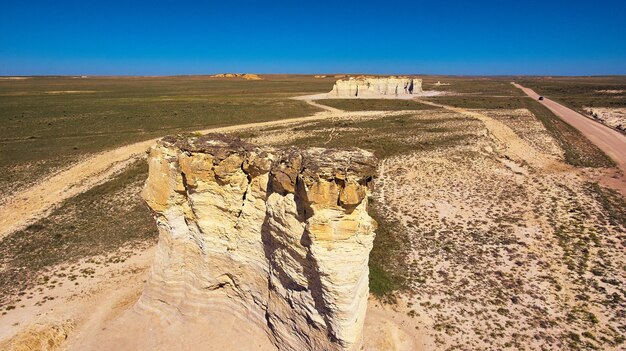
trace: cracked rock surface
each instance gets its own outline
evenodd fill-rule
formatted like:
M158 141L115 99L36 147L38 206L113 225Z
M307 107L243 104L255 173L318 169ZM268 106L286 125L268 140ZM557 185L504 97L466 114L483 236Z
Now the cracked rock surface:
M264 330L279 350L358 350L362 348L362 332L368 297L368 257L372 247L376 222L367 214L367 197L377 161L372 154L361 149L285 148L258 147L226 135L211 134L200 137L167 137L150 149L148 178L142 195L154 213L160 235L152 272L137 307L172 320L213 313L231 313L244 323L251 323Z

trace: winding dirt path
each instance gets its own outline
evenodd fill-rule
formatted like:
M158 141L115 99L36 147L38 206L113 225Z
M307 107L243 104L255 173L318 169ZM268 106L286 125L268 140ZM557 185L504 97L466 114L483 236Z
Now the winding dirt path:
M485 126L493 138L498 142L498 146L501 148L500 152L510 158L517 161L522 161L538 170L549 171L564 171L572 169L569 166L553 157L543 153L533 147L516 134L512 129L505 124L492 118L478 112L419 99L414 99L421 103L442 108L480 120Z
M45 179L31 187L11 196L0 208L0 240L15 231L25 227L37 219L47 215L55 206L68 199L88 190L97 185L102 183L118 172L122 170L134 160L144 156L149 147L159 139L157 138L132 144L96 154L74 165ZM197 131L204 134L212 132L223 133L255 128L292 124L341 117L346 114L341 110L318 104L306 98L300 99L314 106L326 110L310 116L263 122L250 123Z
M310 95L293 97L292 99L297 100L304 101L310 105L321 109L330 112L338 113L344 111L339 109L335 108L315 102L316 99L320 99L327 94L316 94L314 95Z

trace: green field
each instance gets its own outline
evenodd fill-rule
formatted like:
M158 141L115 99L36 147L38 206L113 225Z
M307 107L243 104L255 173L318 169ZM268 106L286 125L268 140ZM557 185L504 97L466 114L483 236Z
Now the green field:
M582 112L583 107L607 107L611 108L622 107L626 107L626 76L600 76L596 77L525 77L517 80L517 82L524 86L535 90L538 94L546 96L580 112ZM605 91L621 91L621 93L608 93Z
M168 134L222 126L310 115L317 110L303 102L287 99L291 96L326 91L331 83L308 76L270 76L268 80L254 81L187 76L187 77L98 77L84 79L65 77L40 77L21 80L0 80L0 194L6 194L45 175L51 170L76 160L85 155L119 146Z
M457 76L425 76L423 79L423 90L431 90L447 92L451 92L458 94L467 95L467 97L480 96L496 96L505 97L524 96L523 92L511 85L512 77L475 77L469 76L465 77ZM434 85L438 82L450 85Z

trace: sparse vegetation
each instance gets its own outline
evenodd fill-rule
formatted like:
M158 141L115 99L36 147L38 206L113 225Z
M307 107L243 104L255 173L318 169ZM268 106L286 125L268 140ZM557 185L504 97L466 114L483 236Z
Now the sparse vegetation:
M4 268L0 273L0 306L12 301L16 294L37 284L52 287L56 267L61 264L69 264L81 259L113 252L125 246L141 246L156 240L157 232L151 214L147 207L139 197L139 190L147 175L147 168L144 160L139 160L115 178L63 203L48 216L32 224L23 230L12 233L0 242L0 263ZM71 277L73 275L91 277L95 272L92 267L78 272L60 273Z
M372 201L369 212L378 224L374 246L370 255L369 265L370 271L370 290L373 294L387 302L395 301L396 294L408 288L407 283L409 279L409 257L411 250L410 240L409 235L405 228L396 220L390 218L382 212L375 201Z
M527 77L517 80L519 83L534 90L539 94L544 95L548 97L580 112L584 112L582 107L626 107L626 76L599 76L597 77ZM607 91L613 91L618 93L607 93Z
M542 122L549 133L559 144L565 153L565 161L572 165L580 167L611 167L615 165L613 161L607 156L597 147L593 144L576 129L563 121L542 105L535 101L527 97L455 96L443 96L428 99L431 101L438 103L456 107L478 109L514 109L523 108L527 109L536 116L538 120Z
M307 136L291 143L301 146L319 146L340 148L345 147L358 147L372 151L380 158L385 158L395 155L413 152L417 150L432 150L438 148L450 147L465 142L476 136L477 130L481 124L475 120L454 116L442 111L432 115L425 111L418 114L410 113L385 117L368 118L318 123L310 126L296 127L292 130L306 132Z
M580 174L541 172L502 157L481 121L441 109L421 109L405 113L391 112L290 126L288 131L277 127L239 132L240 137L267 144L331 147L359 147L373 151L381 160L380 174L370 203L372 215L379 224L370 260L370 291L384 302L392 303L408 317L433 322L423 327L441 349L564 349L597 350L624 348L626 298L623 249L626 245L626 201L619 193L589 182ZM64 284L78 284L97 275L99 266L123 262L127 257L118 248L155 242L156 232L151 215L137 193L147 173L141 160L112 180L63 203L48 216L0 242L0 309L4 315L31 303L42 305L56 297L45 293ZM202 126L206 123L237 123L246 119L281 118L311 111L285 99L287 88L318 92L328 90L328 81L300 77L263 81L261 97L257 99L244 82L195 83L188 89L174 80L162 84L174 84L177 93L162 94L162 87L149 88L133 97L134 83L128 83L127 97L112 97L114 101L135 101L137 110L147 101L169 113L179 117L163 122L169 127L130 131L107 142L97 136L92 151L141 137ZM452 85L432 88L474 95L432 97L432 101L465 108L488 109L484 114L507 124L525 141L540 150L570 163L582 167L605 167L613 164L574 129L508 83L509 79L426 77L425 89L438 80ZM63 140L70 137L58 130L50 137L51 149L40 152L40 163L66 151L80 153ZM344 104L344 109L405 110L404 102L370 101ZM229 119L206 121L202 116L204 98L212 102L206 108ZM29 123L27 128L47 128L44 119L46 104ZM3 184L25 172L47 169L50 164L8 174ZM44 138L16 140L21 147L33 142L44 148ZM120 106L111 129L126 123ZM71 96L72 100L92 105L95 98ZM37 302L30 292L36 289L45 295ZM216 90L205 96L196 89L209 89L213 83ZM82 122L108 113L100 109ZM193 123L178 124L188 112ZM173 98L176 102L156 102L161 94L165 100ZM64 96L58 95L55 104L64 105ZM86 260L88 266L73 266L79 260ZM508 110L527 108L532 114ZM95 257L106 252L112 254L105 259ZM155 121L167 118L164 111ZM76 134L77 141L89 136ZM31 109L38 98L31 97ZM278 110L274 117L265 114Z
M558 141L565 153L565 161L572 165L582 167L613 167L615 163L576 129L563 121L542 105L528 97L524 102L526 108L532 112L544 125L549 133Z
M386 111L409 110L426 110L437 109L429 105L422 104L414 101L408 100L384 99L325 99L323 100L317 100L318 103L343 110L350 111Z
M498 159L498 153L484 152L494 149L493 142L484 131L484 125L477 120L444 110L429 110L403 114L392 114L313 123L293 128L288 144L333 147L357 146L374 151L381 160L383 188L377 189L371 203L372 213L380 224L370 260L370 291L389 303L406 302L406 316L429 318L436 322L427 328L435 343L445 349L504 349L509 348L600 349L619 346L621 341L616 322L624 306L623 292L616 289L620 281L619 263L610 262L607 257L623 262L619 249L623 230L620 224L620 196L561 175L538 174L531 169L516 175ZM470 103L486 115L506 123L524 140L543 152L578 165L602 165L602 158L589 157L589 150L577 144L579 135L568 134L568 125L560 125L557 118L527 97L494 98L483 96L480 104ZM271 143L273 135L284 131L268 129L253 133L251 139ZM431 100L448 99L446 103L462 105L462 97L438 97ZM563 295L572 293L573 300L563 300ZM525 109L532 113L501 108Z
M42 77L14 81L0 80L0 194L5 195L89 154L134 142L175 133L213 127L310 115L316 109L301 101L291 100L290 96L328 90L328 83L302 76L274 76L267 80L257 81L219 79L202 77L97 77L85 79L73 79L69 77Z

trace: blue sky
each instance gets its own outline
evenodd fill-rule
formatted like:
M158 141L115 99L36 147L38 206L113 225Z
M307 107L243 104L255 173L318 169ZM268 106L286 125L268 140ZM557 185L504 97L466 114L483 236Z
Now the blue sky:
M0 75L46 75L63 74L138 75L206 74L224 72L289 73L328 73L499 74L579 75L626 74L626 1L549 1L455 1L383 1L218 1L88 1L42 1L0 0Z

